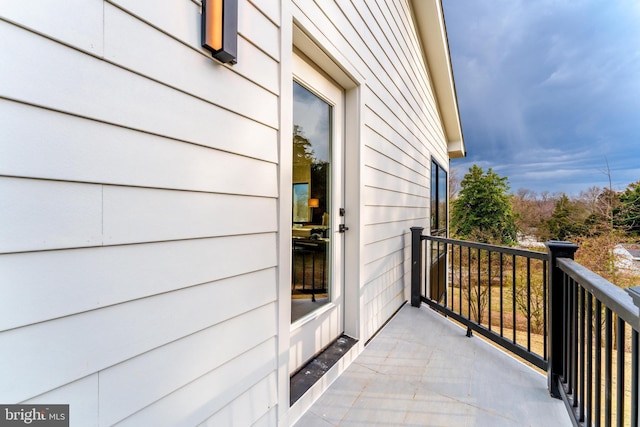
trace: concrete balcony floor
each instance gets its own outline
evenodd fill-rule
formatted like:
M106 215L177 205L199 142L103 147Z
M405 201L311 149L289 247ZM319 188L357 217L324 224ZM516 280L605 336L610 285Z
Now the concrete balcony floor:
M314 404L295 425L299 427L356 426L528 426L552 427L572 426L562 400L552 399L547 390L545 376L477 337L467 338L464 330L427 307L414 308L406 304L380 332L346 370Z

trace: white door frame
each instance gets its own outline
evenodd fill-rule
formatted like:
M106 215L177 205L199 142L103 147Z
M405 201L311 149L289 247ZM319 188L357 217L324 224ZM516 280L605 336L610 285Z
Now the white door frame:
M363 90L366 86L364 77L353 66L349 59L334 49L325 49L320 46L332 46L331 41L325 37L303 13L289 3L282 3L280 77L280 153L279 162L280 182L279 186L278 279L278 336L277 340L278 362L277 384L278 396L277 425L284 426L292 425L332 381L332 379L320 381L314 386L313 396L304 396L293 407L289 408L289 367L291 302L291 222L292 149L291 136L293 131L292 116L292 77L293 49L298 50L317 65L345 90L345 162L346 220L349 230L345 237L344 332L351 337L358 338L366 335L360 316L363 303L361 297L361 274L364 265L361 254L362 230L362 195L361 186L363 170L361 165L362 147L360 140L364 110ZM349 363L339 363L332 371L333 379L347 367ZM356 356L365 346L361 339L352 350Z

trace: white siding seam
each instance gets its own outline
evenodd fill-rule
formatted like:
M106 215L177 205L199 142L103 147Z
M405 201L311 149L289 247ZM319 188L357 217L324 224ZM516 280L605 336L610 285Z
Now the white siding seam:
M264 376L260 378L256 381L246 390L238 395L234 396L232 400L225 405L221 407L215 412L211 414L201 421L196 424L198 426L204 424L208 420L216 415L226 408L236 400L239 397L244 393L257 384L265 380L270 376L273 375L273 372L269 372ZM264 415L270 413L268 412L274 408L272 407L267 409L265 413L261 414L258 420L264 416Z
M104 185L102 185L101 188L101 246L105 246L104 242L105 240L104 235L105 237L104 228L104 222L105 224L104 217L105 210L104 203Z
M0 256L3 255L24 254L46 252L64 251L94 249L141 245L149 245L176 242L213 239L229 237L255 236L260 235L265 235L277 233L278 229L275 230L271 230L249 233L226 234L222 234L211 236L203 236L179 238L172 239L156 240L142 241L123 243L94 245L67 247L62 247L46 249L28 250L21 251L3 252L0 251ZM253 271L248 271L247 273L264 270L274 266L270 266ZM21 177L10 177L13 178L23 178ZM199 284L209 283L211 282L205 282Z
M268 20L275 26L280 29L281 25L277 22L275 21L269 16L257 5L251 0L247 0L254 8L256 10ZM265 52L264 53L268 55L268 54L269 53ZM246 40L250 42L250 40L246 39ZM278 60L274 58L276 61ZM260 48L257 46L256 46L256 47Z
M373 170L375 170L386 175L402 181L410 183L417 186L422 187L428 190L430 188L426 185L403 178L373 166L366 164L364 166Z
M27 176L4 174L0 173L0 178L10 178L39 181L66 183L78 184L95 185L102 186L102 197L103 201L102 210L104 210L104 186L120 188L138 188L148 190L153 190L170 191L211 195L238 196L246 198L251 198L266 199L270 200L279 198L276 196L271 196L252 194L223 192L221 191L212 191L196 190L177 188L135 185L131 184L124 185L101 182L87 181ZM189 240L204 238L231 236L238 236L248 234L263 234L277 232L277 228L272 230L265 230L258 233L252 233L226 234L211 236L202 236L186 238L161 240L146 241L107 245L99 245L79 246L76 248L86 248L106 246L117 246L144 243ZM58 248L29 251L19 251L15 253L49 251L63 249L72 249L76 247ZM5 253L14 253L12 252L4 252L0 251L0 254ZM102 220L104 223L104 216Z
M271 161L219 148L201 144L192 141L171 137L161 134L145 130L110 122L103 120L63 110L60 110L0 95L0 100L13 102L47 111L50 111L87 120L136 132L162 138L169 141L187 144L203 148L244 158L255 160L274 165L278 165L278 160ZM148 187L132 185L125 185L128 186L146 188L172 189L174 188L154 187ZM251 120L262 125L278 131L278 130L262 123ZM222 194L243 195L245 194L227 193L219 193ZM245 117L232 111L224 109L234 114L243 117ZM60 180L67 182L77 182L75 181ZM265 196L256 196L257 197L267 197ZM76 181L80 183L85 181ZM94 182L86 181L92 183Z
M138 409L138 410L119 420L118 419L118 423L124 421L147 408L153 405L163 399L187 387L200 379L205 376L211 373L229 363L234 359L225 362L204 373L199 377L192 380L175 389L171 392L163 396L159 399L144 406ZM267 342L273 340L274 336L267 339L258 343L249 349L235 356L236 358L244 354L248 353L254 349ZM227 405L223 405L219 410L225 407ZM230 398L230 400L227 404L234 400ZM238 395L232 397L237 399Z
M37 35L44 38L87 55L101 60L103 59L103 56L97 55L93 52L81 48L64 41L55 38L50 35L37 31L37 30L6 18L7 17L0 16L0 21L7 23L21 29ZM103 41L104 39L104 25L103 27ZM103 18L104 20L104 13Z
M146 354L171 344L200 333L207 330L221 325L231 320L239 318L252 311L274 304L277 301L273 300L251 308L232 316L224 319L218 322L210 324L197 330L194 330L173 340L167 341L155 347L143 351L130 357L121 360L113 365L107 366L96 372L98 373L119 365ZM270 336L260 343L256 344L242 352L235 355L236 357L249 351L261 344L275 337L275 335ZM205 373L205 374L212 371L229 362L229 359L223 363L217 365ZM190 383L185 383L184 386ZM181 291L179 289L175 291Z
M43 320L19 325L21 326L11 327L0 330L0 338L3 333L46 323L52 321L72 317L78 315L92 312L129 303L148 299L163 295L174 293L193 288L213 284L217 282L231 279L276 268L278 265L274 265L227 276L218 278L212 281L203 282L189 285L160 292L146 295L127 300L99 306L95 308L77 311L60 316L53 317ZM246 311L223 320L222 322L233 318L246 313ZM252 309L258 308L275 302L275 299L260 306L254 307ZM208 327L216 325L221 322L218 322L194 332L194 333L208 328ZM125 359L111 366L114 366L124 361L136 356ZM167 344L166 343L154 348L157 348ZM169 341L170 342L178 341L177 339ZM188 336L193 334L191 333L183 336ZM139 354L147 353L146 351Z
M391 193L398 194L408 195L418 197L423 199L427 201L429 200L429 196L412 193L405 191L400 191L392 189L389 189L374 185L370 184L365 184L364 187ZM384 206L382 205L371 205L371 204L367 206ZM425 206L427 205L423 206L421 207L427 207Z

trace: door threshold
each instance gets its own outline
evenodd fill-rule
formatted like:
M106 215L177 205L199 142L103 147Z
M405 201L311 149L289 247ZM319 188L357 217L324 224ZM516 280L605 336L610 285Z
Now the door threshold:
M310 361L302 368L290 377L290 407L324 375L359 341L346 335L342 335Z

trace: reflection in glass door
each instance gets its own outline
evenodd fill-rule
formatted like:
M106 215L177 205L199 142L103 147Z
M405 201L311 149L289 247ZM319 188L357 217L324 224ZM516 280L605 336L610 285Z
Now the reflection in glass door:
M294 322L331 301L331 253L332 249L330 220L331 204L332 106L294 80L293 85L293 160L292 246L291 321Z

